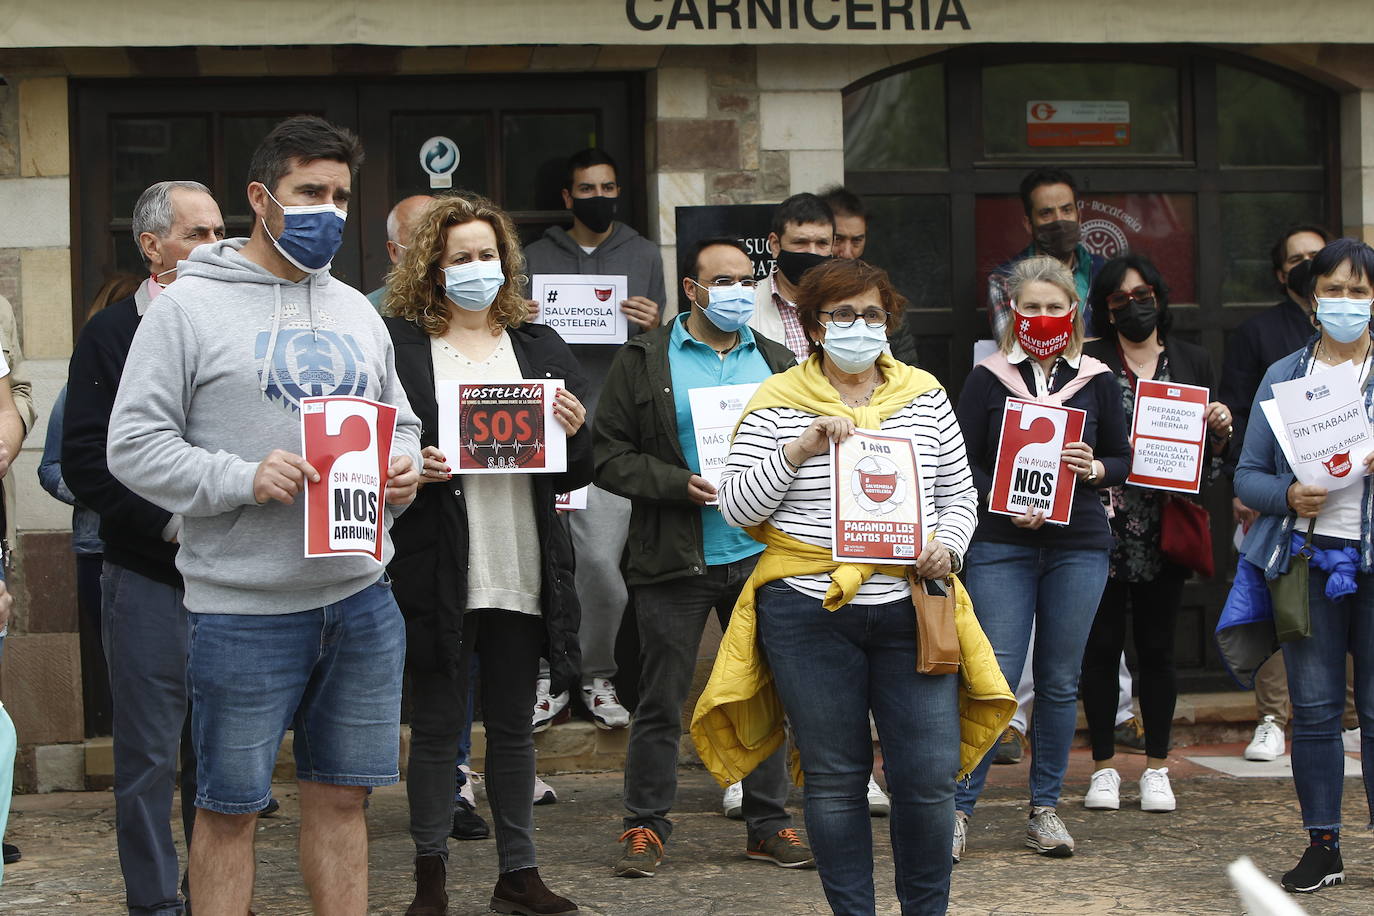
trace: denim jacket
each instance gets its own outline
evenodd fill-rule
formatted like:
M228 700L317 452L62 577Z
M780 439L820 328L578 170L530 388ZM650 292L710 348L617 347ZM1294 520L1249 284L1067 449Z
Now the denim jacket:
M1273 580L1287 571L1291 552L1290 544L1296 516L1287 503L1287 490L1296 479L1268 422L1259 422L1264 415L1260 403L1273 397L1273 384L1303 377L1311 366L1317 344L1322 337L1318 336L1305 347L1275 362L1265 374L1254 400L1243 449L1234 480L1235 492L1242 502L1260 513L1241 546L1246 560L1264 570L1265 578ZM1371 520L1374 516L1374 489L1368 476L1363 480L1360 556L1360 571L1367 573L1374 571L1374 542L1371 538ZM1366 414L1374 419L1374 372L1364 388Z
M56 499L73 506L72 543L74 552L79 555L97 555L103 553L104 545L98 534L100 518L98 514L78 502L62 478L61 459L62 431L65 411L66 391L65 385L59 393L48 420L48 426L44 449L37 472L41 486Z

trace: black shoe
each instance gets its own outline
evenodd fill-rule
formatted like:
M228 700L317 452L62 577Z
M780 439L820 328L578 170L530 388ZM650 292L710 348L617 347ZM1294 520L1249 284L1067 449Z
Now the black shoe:
M463 801L457 801L454 805L452 827L450 836L459 840L479 840L487 838L490 833L488 826L484 819Z
M22 853L18 847L9 843L3 843L3 859L3 863L7 865L15 863L22 859Z
M1306 850L1297 866L1285 874L1281 881L1282 887L1290 893L1312 893L1325 887L1339 885L1344 882L1343 863L1339 850L1317 845L1310 845Z
M269 799L267 806L258 812L258 818L274 816L280 809L280 804L274 797Z

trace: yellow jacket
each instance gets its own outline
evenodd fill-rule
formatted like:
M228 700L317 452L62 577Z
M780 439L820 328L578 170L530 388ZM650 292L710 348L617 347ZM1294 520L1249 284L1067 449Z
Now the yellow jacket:
M757 588L779 578L832 571L832 584L822 605L833 611L848 603L864 580L877 571L903 577L905 568L835 562L827 549L805 544L768 525L749 529L751 535L768 545L739 597L705 689L694 710L690 732L702 762L723 787L740 781L782 744L784 711L758 643L755 598ZM959 779L968 774L998 739L1013 717L1017 703L1001 672L991 646L976 619L967 592L955 578L956 609L955 618L961 653L959 705L961 745ZM794 755L793 778L800 784L800 770Z

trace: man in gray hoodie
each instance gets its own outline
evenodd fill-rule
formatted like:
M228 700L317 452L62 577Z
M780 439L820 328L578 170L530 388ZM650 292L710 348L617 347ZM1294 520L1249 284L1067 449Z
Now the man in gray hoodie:
M621 190L615 161L601 149L586 149L569 157L562 196L574 219L571 229L552 227L525 249L528 275L558 274L626 275L628 298L621 303L632 335L660 326L666 297L662 258L657 246L615 218ZM628 595L620 568L631 511L629 500L591 486L586 509L569 513L576 560L576 589L583 608L579 639L583 662L582 699L598 728L624 728L630 717L617 698L611 679L616 674L615 643ZM591 424L600 393L619 346L582 344L571 347L587 373L588 391L584 399ZM547 668L542 669L532 721L536 732L548 727L569 701L566 693L550 697ZM536 794L543 800L549 798L536 785Z
M304 559L302 491L321 475L301 456L301 398L324 395L353 396L391 404L399 410L385 494L386 512L398 512L414 498L419 466L419 424L397 379L390 336L365 296L329 276L362 150L354 134L306 115L281 122L259 145L249 166L247 196L257 220L250 239L231 239L198 248L178 266L178 277L149 308L134 338L111 417L108 444L109 469L134 492L184 518L177 559L191 621L188 673L193 700L193 741L199 762L196 829L191 851L190 880L197 916L243 916L252 903L254 816L269 803L273 762L287 726L293 727L301 807L301 867L316 912L363 915L367 902L367 842L363 803L369 787L397 782L404 625L383 570L393 551L386 535L381 563L363 554Z

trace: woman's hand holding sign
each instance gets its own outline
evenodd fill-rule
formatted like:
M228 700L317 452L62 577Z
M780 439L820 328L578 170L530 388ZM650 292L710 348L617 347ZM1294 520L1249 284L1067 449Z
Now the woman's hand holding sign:
M321 479L316 469L301 456L276 448L258 466L253 483L253 495L257 505L262 505L273 499L287 505L294 504L295 496L304 490L306 479L315 484Z
M1323 506L1328 494L1327 489L1321 486L1304 484L1296 481L1287 489L1287 503L1302 518L1315 518Z
M452 478L451 469L443 452L434 446L427 446L422 449L423 466L419 478L419 486L436 482L444 482Z
M1092 483L1100 474L1095 471L1096 462L1093 456L1093 448L1085 442L1077 441L1066 444L1061 454L1061 458L1081 481Z
M852 420L842 417L817 417L800 436L783 447L783 454L787 461L798 467L812 457L828 452L831 442L839 444L849 437L856 427Z
M937 579L947 577L952 571L952 559L948 548L937 540L932 539L926 545L916 562L916 573L924 579Z
M553 411L556 418L563 427L570 438L580 430L586 419L586 408L575 395L566 389L560 388L556 394Z

